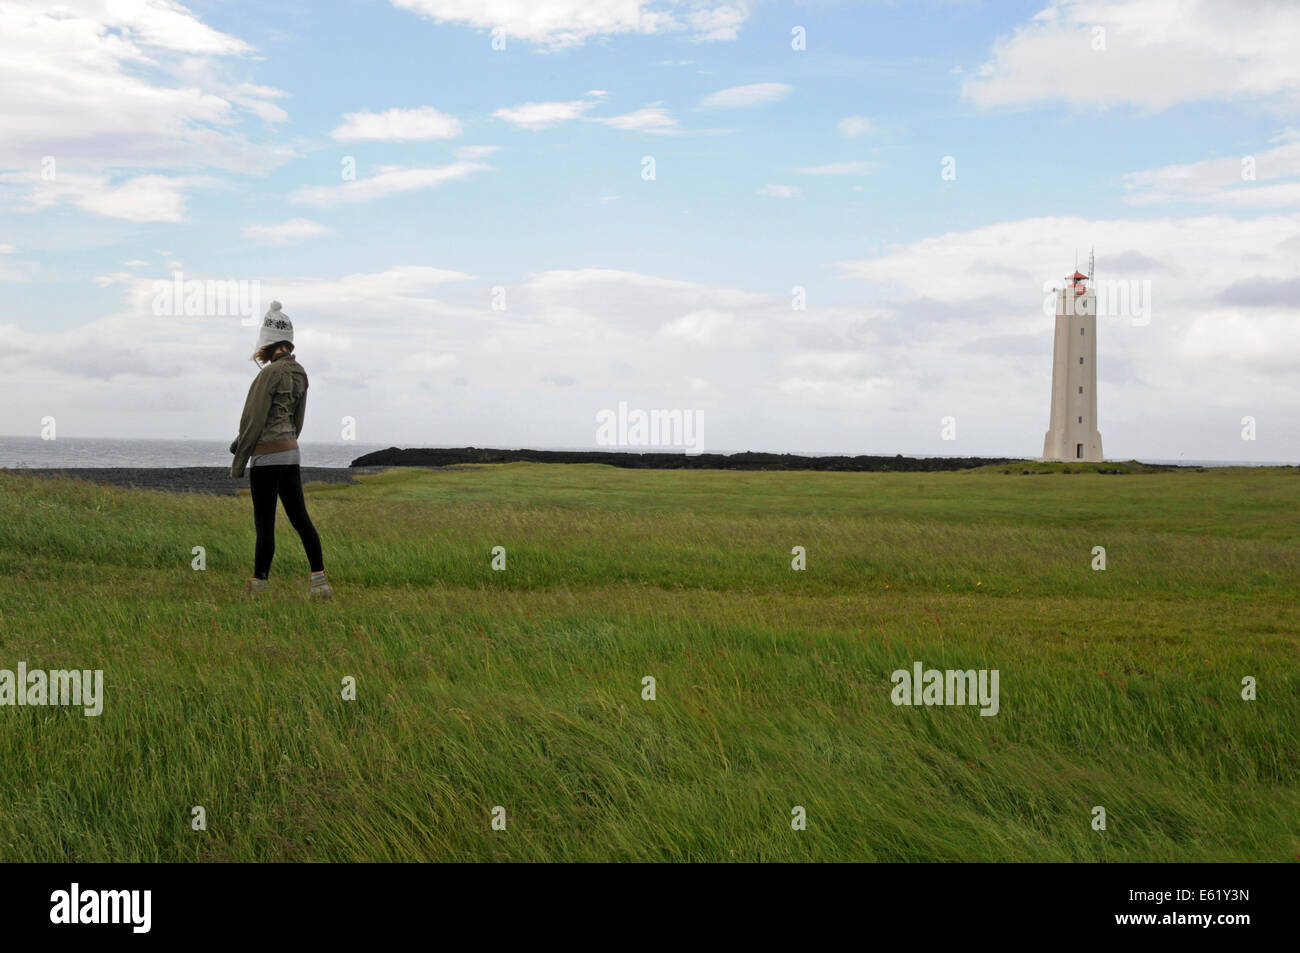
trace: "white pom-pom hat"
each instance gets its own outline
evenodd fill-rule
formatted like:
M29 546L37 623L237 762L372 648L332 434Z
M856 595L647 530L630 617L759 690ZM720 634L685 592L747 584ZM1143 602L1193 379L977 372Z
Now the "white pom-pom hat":
M282 341L293 342L293 326L288 316L283 313L280 301L272 301L260 327L257 343L258 350L268 345Z

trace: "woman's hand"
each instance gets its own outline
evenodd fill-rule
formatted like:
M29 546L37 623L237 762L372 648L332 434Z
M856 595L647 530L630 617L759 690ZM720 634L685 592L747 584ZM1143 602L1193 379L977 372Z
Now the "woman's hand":
M236 453L238 445L238 437L230 444L229 451L233 456Z

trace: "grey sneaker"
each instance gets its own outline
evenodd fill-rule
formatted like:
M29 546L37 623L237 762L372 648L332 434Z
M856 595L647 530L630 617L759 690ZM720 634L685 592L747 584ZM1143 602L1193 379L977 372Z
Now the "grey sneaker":
M254 577L247 580L244 589L245 594L252 596L256 596L269 590L269 580Z
M325 600L331 599L333 594L333 590L324 571L318 573L313 572L310 577L310 581L308 593L309 598L313 598Z

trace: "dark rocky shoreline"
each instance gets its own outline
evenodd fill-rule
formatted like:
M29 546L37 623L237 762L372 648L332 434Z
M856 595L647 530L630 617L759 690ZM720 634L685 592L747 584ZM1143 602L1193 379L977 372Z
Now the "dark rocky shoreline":
M944 457L918 458L901 456L823 456L813 457L790 454L748 452L731 454L640 453L599 451L548 451L523 449L445 448L419 448L403 449L393 447L364 455L351 462L353 466L410 466L441 467L453 465L522 462L555 463L595 463L627 468L664 469L794 470L877 472L916 472L960 470L993 464L1024 463L1019 458Z

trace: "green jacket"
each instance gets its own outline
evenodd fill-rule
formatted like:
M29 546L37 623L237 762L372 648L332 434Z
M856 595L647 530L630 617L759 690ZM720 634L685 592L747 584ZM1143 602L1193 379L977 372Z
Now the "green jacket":
M298 438L303 428L308 382L306 372L291 354L267 364L261 369L250 386L240 421L239 435L232 445L233 460L230 475L236 479L243 476L248 459L258 444Z

